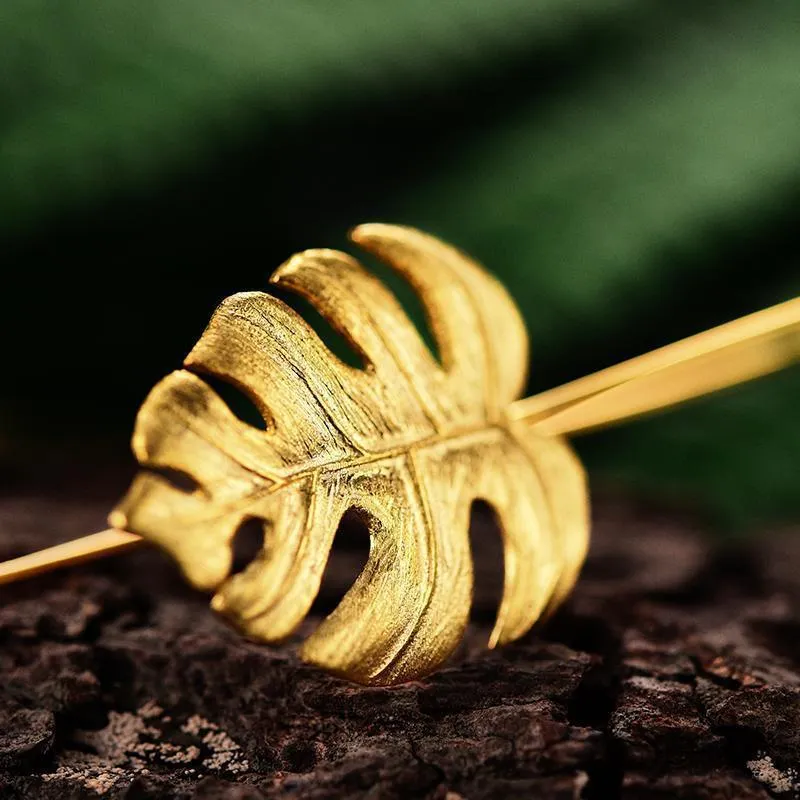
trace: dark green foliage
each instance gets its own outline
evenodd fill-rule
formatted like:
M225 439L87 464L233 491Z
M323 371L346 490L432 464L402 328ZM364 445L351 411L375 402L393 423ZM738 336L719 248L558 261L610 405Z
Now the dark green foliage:
M754 0L748 3L627 0L523 0L231 2L87 0L69 4L6 0L0 13L0 228L3 238L4 376L0 389L0 438L15 461L39 438L71 442L111 430L125 433L147 386L178 362L223 294L263 285L266 274L292 251L305 246L342 246L345 226L372 218L412 223L461 245L501 276L524 308L532 338L531 390L549 386L797 294L800 257L797 210L800 193L800 14L794 0ZM797 518L800 500L795 454L800 450L800 387L797 370L663 416L583 439L579 444L597 480L617 480L706 508L728 528L756 520ZM42 366L68 386L57 413Z

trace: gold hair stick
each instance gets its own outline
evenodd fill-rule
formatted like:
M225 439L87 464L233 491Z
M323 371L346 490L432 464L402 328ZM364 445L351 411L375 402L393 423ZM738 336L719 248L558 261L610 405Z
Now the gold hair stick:
M26 555L0 563L0 585L8 584L62 567L71 566L91 560L127 551L143 543L142 538L132 533L112 529L109 529L57 545Z
M800 298L796 298L687 338L611 367L514 403L510 412L516 419L528 419L542 432L554 435L573 435L622 422L769 374L800 361Z
M144 469L108 520L113 529L0 564L0 584L129 548L144 538L172 554L193 586L215 593L211 605L251 639L276 643L296 630L312 605L341 515L354 508L368 520L372 547L366 567L341 602L304 643L300 654L309 662L364 684L391 684L425 675L453 652L466 626L472 591L472 565L467 532L471 504L479 498L494 507L502 527L506 568L504 591L490 646L518 639L569 594L585 557L589 533L588 498L583 471L563 436L613 424L772 372L797 361L800 354L800 299L792 300L541 394L519 401L528 362L527 337L520 313L503 287L477 264L441 241L409 228L371 223L354 229L352 240L399 272L419 294L442 359L435 360L391 293L352 257L334 250L308 250L279 267L270 281L309 300L363 357L363 370L341 363L297 313L269 293L249 292L226 299L181 368L155 386L137 415L133 451ZM231 575L231 542L242 524L254 517L264 522L264 548L243 572ZM202 377L211 374L245 392L264 415L266 431L240 421ZM196 488L178 487L165 475L182 472Z
M552 435L574 435L619 423L772 373L800 361L800 298L795 298L674 343L555 388L514 402L509 411L515 419L532 421L536 429ZM141 537L124 531L110 529L0 563L0 586L62 567L127 551L142 543Z

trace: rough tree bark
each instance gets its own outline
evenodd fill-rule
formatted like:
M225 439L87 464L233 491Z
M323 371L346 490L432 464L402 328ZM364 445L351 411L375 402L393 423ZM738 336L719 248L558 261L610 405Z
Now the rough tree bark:
M502 798L759 798L795 796L800 776L800 618L795 601L800 593L800 537L772 532L737 548L714 546L690 519L607 499L597 503L593 551L574 597L545 627L515 645L489 653L483 649L499 593L500 545L485 513L473 531L478 573L473 621L466 642L450 666L427 679L392 689L362 689L299 663L291 647L263 647L241 640L208 611L203 598L191 592L163 556L146 551L0 589L0 797L69 798L346 798L351 797ZM109 498L77 502L20 493L0 499L0 557L7 557L101 526ZM342 532L311 626L336 600L354 577L363 544L354 530Z

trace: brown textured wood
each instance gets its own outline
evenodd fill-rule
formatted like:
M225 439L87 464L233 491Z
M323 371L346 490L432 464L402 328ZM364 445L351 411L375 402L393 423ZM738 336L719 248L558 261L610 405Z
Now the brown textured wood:
M592 552L575 594L544 630L496 652L484 650L501 590L497 570L502 550L487 515L480 518L474 532L477 596L468 638L450 665L428 679L390 689L357 687L301 663L291 648L248 644L207 612L204 598L188 589L167 559L155 552L136 553L0 589L0 798L272 798L423 797L444 800L514 797L594 798L760 798L793 796L800 754L800 620L794 601L800 596L800 537L768 531L751 547L713 548L696 524L676 514L636 509L629 503L599 499ZM48 544L98 524L108 506L101 488L97 500L78 501L83 480L65 491L63 501L20 489L0 500L0 558ZM344 592L360 560L358 530L339 534L319 604L306 622L306 633Z

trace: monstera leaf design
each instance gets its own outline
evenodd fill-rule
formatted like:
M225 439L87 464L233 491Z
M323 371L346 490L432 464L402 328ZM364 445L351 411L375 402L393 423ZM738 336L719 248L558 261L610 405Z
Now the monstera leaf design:
M439 666L456 647L467 623L473 581L468 532L471 504L479 498L493 506L501 523L505 557L504 593L490 644L504 643L525 634L541 614L569 592L584 557L588 532L586 492L582 468L562 439L541 436L507 411L524 386L528 356L526 331L516 306L498 282L457 250L421 232L401 227L370 223L354 230L353 240L397 270L420 294L442 363L429 350L391 292L352 258L334 250L307 250L284 263L270 280L308 299L363 357L364 369L349 366L333 355L303 318L278 298L259 292L236 294L223 302L183 366L156 386L139 412L133 439L134 452L144 468L111 518L112 525L140 534L170 552L195 587L216 591L212 604L248 636L261 641L280 641L299 626L316 596L336 529L344 513L355 508L369 519L371 551L364 570L339 605L303 644L302 655L310 662L362 683L390 684L422 675ZM244 571L231 576L231 541L242 524L253 517L264 521L264 548ZM211 374L243 390L264 414L266 431L241 422L202 376ZM166 469L188 474L198 485L194 491L181 489L153 471Z

